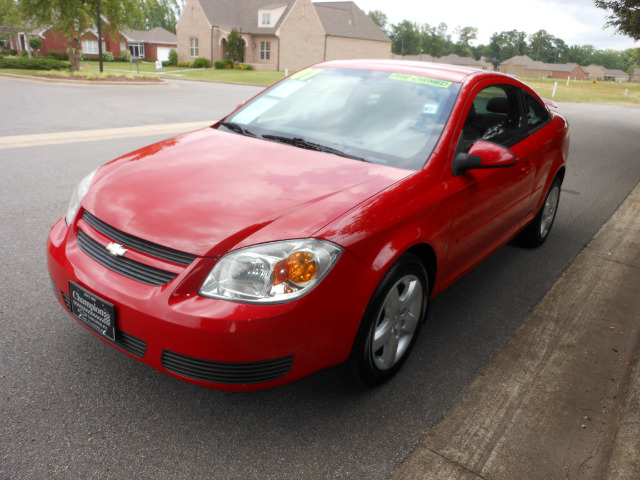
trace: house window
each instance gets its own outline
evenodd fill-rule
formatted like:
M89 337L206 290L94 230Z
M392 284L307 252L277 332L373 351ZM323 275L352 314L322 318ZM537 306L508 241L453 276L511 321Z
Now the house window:
M129 47L130 52L133 58L144 58L145 56L144 44L140 43L131 43Z
M271 13L262 13L262 25L270 25L271 23Z
M190 56L193 57L198 57L199 53L198 38L190 38Z
M262 41L260 44L260 59L263 60L270 60L270 42L266 41Z
M96 41L84 40L82 42L82 50L83 54L93 54L97 55L99 53L98 48L98 42ZM103 40L102 45L102 49L104 53L106 50L105 46L105 42Z

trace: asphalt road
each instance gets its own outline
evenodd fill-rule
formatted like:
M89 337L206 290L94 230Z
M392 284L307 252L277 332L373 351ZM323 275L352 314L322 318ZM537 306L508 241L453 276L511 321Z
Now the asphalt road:
M546 245L532 251L508 245L432 302L430 320L408 362L394 380L374 390L355 388L340 367L324 371L292 385L258 393L228 393L200 388L158 373L107 346L88 333L64 312L53 296L45 262L45 242L49 227L63 214L75 184L93 168L121 154L160 138L152 135L87 142L0 149L0 243L2 250L0 305L0 479L78 478L265 479L334 478L389 479L406 457L518 327L527 314L640 180L640 109L614 106L561 104L572 125L572 147L558 217ZM215 120L261 89L253 87L184 82L165 88L59 86L0 78L0 137L44 133Z

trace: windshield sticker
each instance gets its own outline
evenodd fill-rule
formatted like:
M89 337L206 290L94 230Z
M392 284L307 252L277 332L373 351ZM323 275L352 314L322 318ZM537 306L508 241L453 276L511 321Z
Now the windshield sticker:
M438 105L436 104L425 104L422 111L422 114L427 115L434 115L436 114L438 109Z
M325 69L317 68L308 68L303 70L292 75L291 78L297 80L301 81L305 81L323 72Z
M401 74L397 73L394 73L389 76L389 79L393 80L397 80L404 81L443 88L449 88L452 84L452 82L412 75Z

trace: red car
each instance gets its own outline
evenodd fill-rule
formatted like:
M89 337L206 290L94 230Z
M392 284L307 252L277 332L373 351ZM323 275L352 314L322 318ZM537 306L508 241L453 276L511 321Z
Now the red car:
M569 146L569 124L522 81L497 73L437 64L366 60L327 62L305 69L272 86L211 127L154 144L110 162L84 178L74 193L67 213L52 228L47 242L48 266L60 302L84 327L112 346L162 372L207 387L232 390L257 390L287 383L345 361L356 377L371 386L389 379L408 357L423 323L429 300L515 237L522 245L537 246L546 240L556 214Z

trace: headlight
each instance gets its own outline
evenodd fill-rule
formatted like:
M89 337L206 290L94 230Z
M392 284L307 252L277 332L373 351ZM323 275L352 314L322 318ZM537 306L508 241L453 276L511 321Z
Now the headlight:
M215 266L201 287L199 294L208 297L226 299L249 303L279 303L289 301L308 293L323 279L335 264L342 252L342 248L332 243L316 239L302 239L276 242L243 248L225 255Z
M69 226L73 221L80 207L81 201L88 191L92 181L98 169L96 169L84 178L78 185L74 191L71 198L65 217L66 224Z

